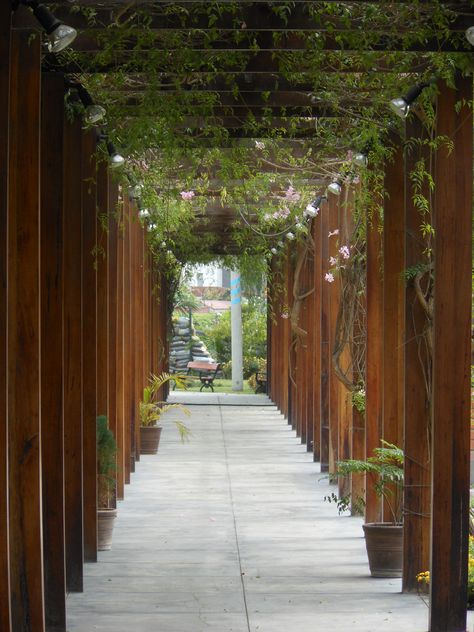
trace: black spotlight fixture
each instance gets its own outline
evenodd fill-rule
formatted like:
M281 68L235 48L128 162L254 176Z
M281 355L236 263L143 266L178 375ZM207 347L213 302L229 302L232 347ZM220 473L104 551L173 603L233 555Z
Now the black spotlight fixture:
M34 15L46 33L48 38L48 48L49 52L54 53L60 52L69 46L73 42L77 35L77 31L72 27L68 26L54 16L52 12L44 5L40 4L37 0L21 0L23 4L31 8Z
M412 103L416 100L423 90L431 84L424 82L417 85L410 89L404 97L399 97L391 100L389 105L394 112L401 118L406 118L410 110Z
M118 153L114 145L111 141L107 141L107 149L110 159L110 167L115 168L122 166L125 161L124 157Z
M84 118L86 123L93 125L103 120L106 114L106 109L95 103L86 88L79 83L71 82L67 85L72 89L76 90L83 106L84 106Z

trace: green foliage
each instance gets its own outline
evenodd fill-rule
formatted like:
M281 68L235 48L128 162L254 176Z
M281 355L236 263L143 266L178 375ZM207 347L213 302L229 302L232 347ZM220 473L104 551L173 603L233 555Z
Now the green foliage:
M255 391L257 390L258 386L256 379L256 372L262 373L266 373L267 367L267 362L266 358L255 358L256 362L256 366L255 370L250 375L247 381L250 387Z
M365 413L366 399L366 394L364 389L360 389L352 392L352 405L359 413L363 414Z
M194 295L186 284L181 283L178 288L174 296L173 309L179 312L183 313L187 313L192 312L196 310L201 306L201 302L198 297Z
M116 442L113 433L108 426L108 420L105 415L101 415L96 418L97 448L98 476L98 504L100 508L110 508L113 501L116 480L117 466L116 458L117 450Z
M336 471L332 476L336 478L349 476L353 474L360 474L371 475L366 477L366 484L370 481L377 495L383 498L390 510L394 524L400 524L403 518L402 501L402 490L404 478L404 453L402 449L393 444L382 440L382 447L373 449L373 455L364 460L349 459L337 462ZM335 502L340 513L351 506L359 512L365 505L365 500L362 496L349 494L339 498L334 493L324 498L329 502Z
M243 352L244 360L244 377L247 377L256 370L257 364L256 358L266 357L266 305L263 298L254 297L242 305ZM195 328L202 332L201 337L216 361L222 364L225 375L229 373L226 368L231 359L231 318L230 309L220 315L216 315L208 320L203 320L200 314L195 316Z
M159 376L152 374L149 379L149 384L143 388L143 399L139 405L140 425L145 427L156 426L161 419L163 414L168 411L174 409L179 409L185 414L189 416L191 412L185 406L176 403L168 404L158 399L165 384L174 382L178 388L186 388L187 376L176 374L170 374L163 372ZM186 425L180 420L174 420L182 441L189 437L190 432Z

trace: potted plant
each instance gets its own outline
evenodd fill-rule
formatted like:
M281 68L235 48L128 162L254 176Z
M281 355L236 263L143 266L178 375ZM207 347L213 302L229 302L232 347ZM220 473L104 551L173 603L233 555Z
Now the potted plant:
M377 495L384 499L384 503L388 507L392 518L391 522L364 523L363 527L364 531L371 575L375 577L401 577L402 573L403 547L403 488L404 472L403 468L404 456L403 450L393 444L382 440L382 446L373 450L373 455L364 460L348 460L337 462L335 477L347 477L352 474L366 474L366 484L372 484ZM357 512L361 512L365 505L365 499L360 496L354 496L350 493L340 497L333 493L324 498L330 502L336 502L339 512L352 508Z
M185 388L186 384L186 376L177 374L162 373L159 376L152 374L149 379L149 384L144 388L143 395L143 400L139 403L140 426L140 454L157 454L162 427L157 425L164 413L174 408L180 408L186 415L190 414L189 410L181 404L176 403L168 404L157 399L163 386L171 381L175 382L178 387ZM182 421L176 420L174 422L178 429L182 440L189 434L189 430Z
M117 465L116 461L117 447L114 436L108 425L108 418L104 415L99 415L96 420L97 426L97 451L98 473L98 550L110 550L112 541L112 536L114 523L117 513L115 505L115 497Z

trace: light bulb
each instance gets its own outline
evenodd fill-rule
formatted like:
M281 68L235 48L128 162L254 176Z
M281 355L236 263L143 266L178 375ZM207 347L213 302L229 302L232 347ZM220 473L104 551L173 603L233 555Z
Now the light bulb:
M410 109L410 105L406 101L404 98L399 97L391 100L389 105L391 109L401 118L406 118L408 114Z
M272 247L270 251L271 251L272 254L276 255L278 252L277 248L273 247Z
M473 46L474 46L474 26L471 26L466 30L465 35L469 43Z
M104 118L106 114L106 110L102 106L95 104L91 104L86 107L85 110L84 118L87 123L92 125L99 122Z
M328 191L329 191L335 195L340 195L342 189L341 188L341 184L340 186L339 182L335 181L336 182L332 182L328 187Z
M294 240L295 238L295 237L294 233L290 231L286 234L286 238L289 240Z
M47 46L49 53L56 53L61 51L68 47L73 42L77 36L77 32L74 28L60 23L52 32L48 34L49 41Z
M367 166L368 162L368 158L366 154L365 154L361 152L354 154L354 155L352 160L354 164L358 166L363 167Z

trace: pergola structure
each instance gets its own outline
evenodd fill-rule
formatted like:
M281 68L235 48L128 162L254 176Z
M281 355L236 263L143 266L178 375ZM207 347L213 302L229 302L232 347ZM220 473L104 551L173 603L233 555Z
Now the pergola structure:
M75 58L59 60L43 52L38 24L27 7L0 6L0 324L0 393L2 404L0 453L0 630L7 632L66 632L66 592L82 590L83 563L97 561L97 504L96 415L106 413L118 444L117 498L123 498L139 455L138 402L148 374L166 368L167 290L165 274L147 248L147 228L137 220L137 206L115 182L106 163L97 158L97 134L65 114L67 79L83 72ZM269 393L325 471L332 471L336 460L367 455L383 439L405 447L405 528L403 589L414 590L416 573L431 569L430 632L465 632L469 494L472 176L472 76L458 74L452 86L438 80L435 133L452 141L438 150L432 167L435 234L434 291L425 310L417 301L417 284L406 283L403 273L423 260L423 246L418 239L419 219L409 175L414 164L430 150L422 141L408 145L395 137L396 158L385 166L383 222L373 216L367 223L366 292L362 301L367 337L365 362L366 416L353 411L351 393L337 377L337 367L350 374L353 340L362 332L352 329L336 348L344 286L324 282L329 257L338 255L329 233L350 234L357 185L345 183L341 198L330 194L309 228L315 248L291 244L270 262L273 274L269 290ZM237 15L224 11L212 28L195 1L126 3L121 0L82 0L95 14L94 26L68 1L55 2L56 16L80 31L72 47L90 57L86 73L106 76L128 61L135 48L133 38L110 59L100 59L101 36L117 19L126 20L138 7L183 6L184 13L152 16L151 29L166 36L176 32L189 34L186 46L208 58L217 52L244 53L246 63L172 77L166 61L169 45L164 46L155 71L164 80L159 95L165 99L167 92L217 92L220 100L206 114L225 128L229 139L254 137L245 120L251 113L261 138L278 124L282 138L290 128L290 138L311 136L316 119L344 116L344 110L314 99L313 86L304 73L308 45L301 33L325 37L317 52L351 51L347 40L365 26L335 17L322 24L307 12L315 3L221 2L238 6ZM472 51L463 31L474 24L472 2L446 2L453 12L450 30L443 37L412 45L383 33L372 34L369 51L381 54L376 66L380 72L398 71L387 52ZM239 252L228 233L236 215L228 208L206 226L217 236L216 251ZM419 361L418 333L432 326L432 367L428 376ZM285 78L279 53L301 54L301 73L294 81ZM131 111L140 101L140 66L136 62L133 84L123 91ZM366 519L376 521L387 511L376 496L366 493ZM426 133L418 118L409 118L405 138L421 141ZM181 123L192 135L203 126L200 111ZM363 72L355 59L340 72ZM238 43L227 35L241 29L247 35ZM347 106L363 108L363 102L347 95ZM230 73L239 89L238 97L225 80ZM278 15L270 5L293 5ZM202 41L207 31L214 32L211 44ZM333 3L354 6L377 3ZM363 480L349 483L362 489Z

